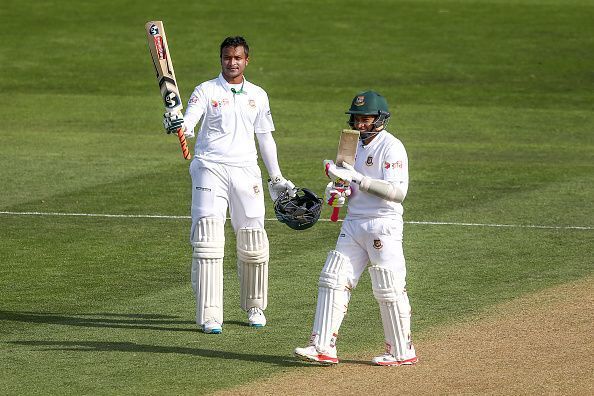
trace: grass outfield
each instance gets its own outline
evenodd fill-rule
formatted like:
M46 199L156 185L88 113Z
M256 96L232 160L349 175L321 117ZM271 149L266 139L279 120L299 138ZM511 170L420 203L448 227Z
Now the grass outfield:
M5 0L0 7L4 38L0 55L4 73L0 83L0 351L0 394L193 394L228 388L304 366L291 356L292 349L307 342L315 308L317 278L327 252L333 248L339 227L324 220L305 232L295 232L273 220L265 223L271 242L269 327L249 329L239 308L233 233L228 226L225 267L225 323L223 336L201 335L193 322L194 306L189 280L189 176L175 137L166 137L161 128L162 107L146 45L144 22L163 19L183 97L187 98L195 84L218 74L218 45L226 35L243 34L253 47L246 77L269 91L281 166L286 177L321 194L326 182L320 162L335 155L338 131L345 126L345 111L354 93L372 88L387 96L393 115L388 128L404 142L409 153L411 183L405 205L405 244L414 333L428 338L434 329L457 322L522 295L591 275L594 239L594 111L594 7L590 1L472 0L444 1L378 1L364 9L355 1L200 2L172 7L126 1L41 2ZM343 358L383 348L379 312L366 274L354 293L338 346ZM175 218L51 216L19 214L24 212L179 216ZM267 198L267 219L275 216Z

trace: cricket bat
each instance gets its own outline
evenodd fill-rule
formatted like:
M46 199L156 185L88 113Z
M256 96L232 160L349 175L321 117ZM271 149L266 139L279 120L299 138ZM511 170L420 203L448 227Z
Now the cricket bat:
M177 84L172 62L162 21L150 21L145 24L148 41L148 45L155 70L158 83L165 108L167 112L181 112L183 108L179 91ZM183 156L187 161L192 158L182 128L178 128L177 133Z
M345 129L341 131L336 160L336 166L342 166L343 162L347 162L349 164L354 166L357 149L360 135L359 131ZM336 207L333 210L330 220L333 222L338 222L340 208ZM344 188L348 187L349 182L348 181L343 184L339 184L335 181L335 186Z

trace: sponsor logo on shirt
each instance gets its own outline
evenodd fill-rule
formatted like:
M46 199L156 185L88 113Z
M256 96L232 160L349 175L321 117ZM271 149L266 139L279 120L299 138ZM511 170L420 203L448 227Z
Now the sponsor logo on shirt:
M212 190L209 188L198 186L196 186L195 189L199 191L211 192L210 191Z
M211 100L211 103L212 107L217 108L219 106L219 102L215 100Z
M373 164L373 158L372 156L368 156L366 160L366 165L368 166L372 166Z
M249 106L253 108L257 107L256 106L256 103L254 99L249 99L248 102Z
M402 161L397 161L393 163L385 162L385 168L388 169L392 168L395 169L401 169L403 168L403 164Z
M198 102L198 97L194 95L192 95L189 100L188 103L190 104L194 104Z
M253 190L256 195L258 195L260 193L260 189L258 185L253 185Z

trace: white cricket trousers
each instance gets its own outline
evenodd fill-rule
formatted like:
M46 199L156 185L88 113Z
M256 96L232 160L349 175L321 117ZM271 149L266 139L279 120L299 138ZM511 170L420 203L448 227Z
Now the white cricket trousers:
M232 225L235 232L242 227L264 228L264 218L265 214L264 195L260 168L256 165L243 167L236 167L214 163L210 163L195 158L190 165L190 173L192 181L192 204L191 209L192 223L191 236L199 219L205 217L215 217L225 222L228 208Z
M406 269L402 243L403 231L403 219L385 218L359 219L351 219L347 217L343 223L336 245L336 250L349 258L349 262L344 270L350 286L355 288L361 275L369 263L373 265L390 270L395 274L398 289L404 289L406 282Z

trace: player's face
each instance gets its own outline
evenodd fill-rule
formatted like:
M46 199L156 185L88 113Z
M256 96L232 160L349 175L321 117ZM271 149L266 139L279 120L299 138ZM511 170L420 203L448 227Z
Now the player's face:
M237 84L243 82L243 73L248 63L249 59L245 54L245 50L243 46L234 47L231 46L223 48L221 58L222 73L228 83Z
M370 132L374 129L373 122L374 122L376 117L372 115L354 115L353 122L354 120L354 127L355 129L360 131L361 132Z

